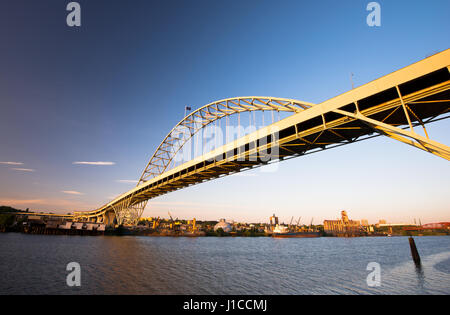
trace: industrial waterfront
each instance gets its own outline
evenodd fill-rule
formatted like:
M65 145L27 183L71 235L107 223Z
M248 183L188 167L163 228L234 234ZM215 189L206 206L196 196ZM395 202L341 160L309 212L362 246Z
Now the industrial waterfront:
M422 258L422 269L417 269L412 261L407 237L359 238L305 238L297 239L255 238L215 238L131 237L32 235L16 233L0 233L0 270L2 277L0 284L0 294L450 294L450 244L448 236L415 237L416 243ZM68 287L66 283L66 265L70 262L78 262L81 267L81 287ZM381 265L381 286L369 287L365 281L370 272L365 269L371 261Z
M367 219L357 220L350 219L346 210L341 210L341 218L334 220L325 220L321 223L313 225L314 217L310 220L309 224L301 222L301 215L295 222L293 215L288 223L283 222L274 214L268 218L268 222L253 223L229 221L223 218L218 221L199 221L194 218L190 220L175 218L168 212L169 218L153 217L141 217L136 225L125 225L84 222L76 222L68 215L32 212L20 210L5 206L0 206L0 232L19 232L29 234L60 235L87 235L91 236L104 235L165 236L199 237L204 236L240 236L253 237L270 236L284 238L303 238L327 236L336 237L392 236L428 236L432 235L439 236L450 235L450 222L443 222L423 224L418 220L414 219L414 223L388 223L383 218L374 224L369 224Z

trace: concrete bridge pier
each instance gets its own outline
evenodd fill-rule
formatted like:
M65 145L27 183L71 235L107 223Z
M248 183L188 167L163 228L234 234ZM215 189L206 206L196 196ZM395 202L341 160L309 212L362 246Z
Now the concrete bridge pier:
M102 217L102 223L106 224L108 226L114 226L116 223L116 216L114 212L115 211L108 211L104 213Z

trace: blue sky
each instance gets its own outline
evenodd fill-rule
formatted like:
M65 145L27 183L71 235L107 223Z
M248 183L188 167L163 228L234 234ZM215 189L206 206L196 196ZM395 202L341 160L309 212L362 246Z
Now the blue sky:
M381 27L367 27L367 1L126 1L81 1L81 28L71 28L66 25L66 1L45 1L1 0L0 21L0 161L23 163L15 165L0 164L0 204L45 211L65 212L96 208L113 197L133 187L133 183L122 182L138 179L153 152L164 137L183 116L186 104L194 109L216 100L235 96L260 95L292 98L317 103L351 89L350 72L354 72L354 83L358 86L448 48L450 26L448 1L381 1ZM222 217L238 221L266 221L273 212L288 222L292 216L302 216L302 221L333 219L345 208L353 219L365 218L373 222L381 218L394 222L412 222L415 217L427 222L449 220L450 169L447 161L392 140L378 138L280 163L277 172L267 173L260 169L198 185L151 200L144 215L168 217L167 211L180 218L217 219ZM447 120L428 126L431 139L447 144L450 129ZM111 161L113 165L77 165L75 161Z

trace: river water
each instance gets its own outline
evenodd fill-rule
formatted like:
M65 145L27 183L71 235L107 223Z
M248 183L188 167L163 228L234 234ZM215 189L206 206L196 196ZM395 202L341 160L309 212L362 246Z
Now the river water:
M450 294L450 236L415 237L416 244L422 259L422 269L417 269L411 259L408 238L400 237L287 239L224 237L178 238L164 237L64 236L30 235L15 233L2 233L0 237L0 294L227 294L239 295L244 294ZM81 268L81 287L69 287L66 283L67 272L66 267L69 262L78 262ZM366 269L370 262L377 262L381 268L380 286L369 287L366 280L372 271Z

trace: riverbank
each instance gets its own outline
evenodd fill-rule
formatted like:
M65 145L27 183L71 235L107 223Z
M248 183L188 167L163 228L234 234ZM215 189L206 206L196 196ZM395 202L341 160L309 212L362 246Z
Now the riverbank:
M16 233L42 235L62 235L85 236L134 236L157 237L222 237L226 238L233 237L249 237L253 238L264 237L273 237L272 234L251 231L235 232L230 233L209 231L195 231L197 232L163 230L163 231L148 229L138 229L134 227L127 227L107 228L101 231L94 229L64 229L46 228L45 225L33 225L21 227L19 226L8 227L0 226L0 233ZM376 233L364 235L333 235L322 233L317 237L326 238L362 238L367 237L371 238L376 237L397 237L412 236L416 237L429 236L449 236L449 233L441 232L436 232L420 233L414 233L389 235L381 233Z
M111 227L101 223L75 222L68 220L51 218L44 219L40 217L15 215L16 214L0 214L0 232L15 232L29 234L58 235L88 235L92 236L101 235L107 235L118 236L122 235L139 236L148 236L159 237L163 236L178 237L271 237L272 233L260 226L256 227L234 229L230 232L225 232L220 228L214 231L214 224L208 224L201 226L192 226L184 227L167 225L155 227L149 224L145 225ZM343 233L333 234L325 233L322 228L318 225L319 237L342 237L346 238L355 237L376 237L399 236L441 236L450 235L450 230L436 229L401 229L397 228L390 231L375 231L371 233L362 231L359 233Z

